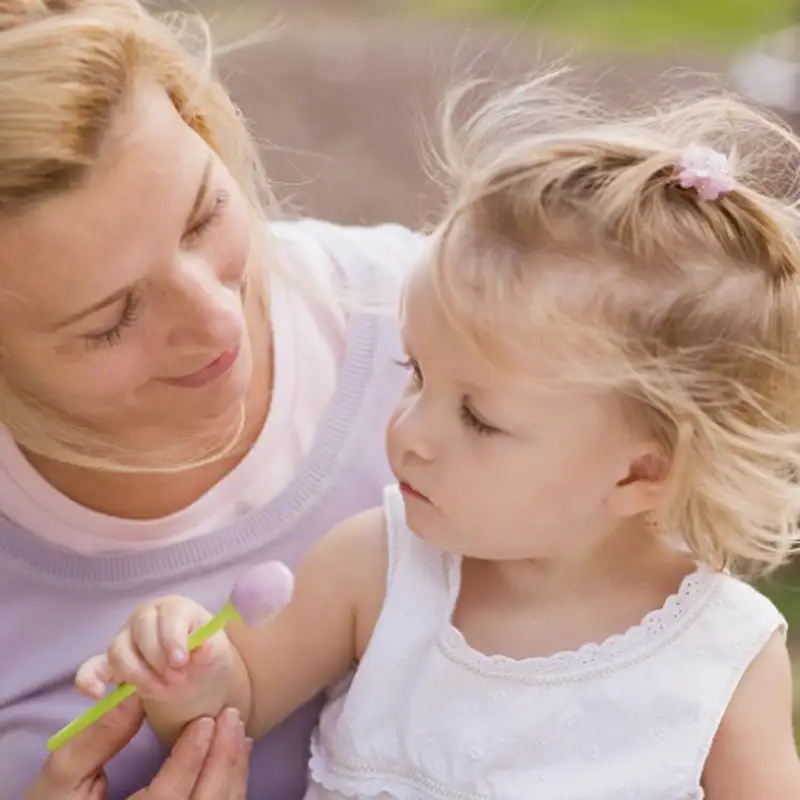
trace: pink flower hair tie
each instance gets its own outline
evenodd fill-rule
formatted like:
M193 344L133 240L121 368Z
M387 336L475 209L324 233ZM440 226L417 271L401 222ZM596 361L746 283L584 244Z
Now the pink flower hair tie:
M725 154L700 145L691 145L683 151L676 167L675 179L682 189L694 189L701 200L706 201L714 201L728 193L735 188L735 181L731 171L731 167L729 159Z

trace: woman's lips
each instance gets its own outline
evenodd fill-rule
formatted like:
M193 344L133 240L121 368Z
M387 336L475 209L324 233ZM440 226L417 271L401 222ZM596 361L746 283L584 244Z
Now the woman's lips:
M226 351L204 367L197 371L181 377L164 379L164 382L175 386L187 388L197 388L206 386L215 381L230 370L237 360L240 352L240 345Z

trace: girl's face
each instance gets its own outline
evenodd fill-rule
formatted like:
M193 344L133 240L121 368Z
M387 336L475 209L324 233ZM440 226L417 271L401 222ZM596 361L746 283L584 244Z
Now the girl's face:
M85 185L0 224L0 364L2 374L28 394L90 426L119 437L151 438L155 442L170 427L198 427L231 417L249 385L252 367L251 349L246 322L255 303L245 290L245 274L251 247L251 225L247 204L235 181L208 145L183 122L165 93L156 87L142 87L113 127L99 166Z
M409 364L408 385L388 428L388 448L393 471L405 489L406 518L413 531L445 550L487 560L541 559L579 557L647 508L657 486L642 468L649 463L652 445L633 430L622 403L616 397L558 379L559 367L548 354L546 341L531 342L526 372L512 374L490 366L450 323L437 298L427 264L420 265L410 276L405 298L402 331Z

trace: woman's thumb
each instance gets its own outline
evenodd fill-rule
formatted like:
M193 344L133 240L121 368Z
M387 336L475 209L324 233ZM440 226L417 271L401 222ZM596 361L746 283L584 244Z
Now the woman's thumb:
M117 707L103 716L94 724L50 755L45 770L53 783L60 787L76 788L94 774L103 769L107 762L121 750L130 741L140 728L143 720L143 711L139 698L134 695Z

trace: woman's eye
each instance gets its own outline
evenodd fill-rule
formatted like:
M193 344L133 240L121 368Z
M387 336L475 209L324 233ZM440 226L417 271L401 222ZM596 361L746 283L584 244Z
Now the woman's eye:
M129 295L126 300L120 319L111 328L97 333L87 334L83 337L88 348L91 349L98 347L112 347L118 344L121 340L123 330L135 323L138 314L140 299L133 295Z
M209 211L184 234L184 241L193 241L200 237L208 230L214 226L222 216L230 195L224 191L218 191L214 197L213 204Z

